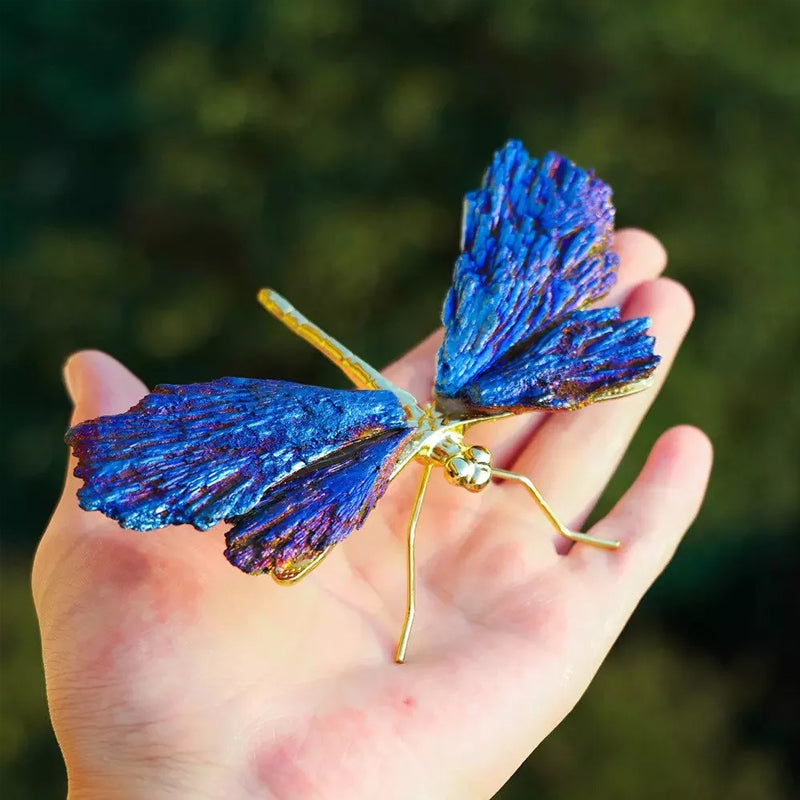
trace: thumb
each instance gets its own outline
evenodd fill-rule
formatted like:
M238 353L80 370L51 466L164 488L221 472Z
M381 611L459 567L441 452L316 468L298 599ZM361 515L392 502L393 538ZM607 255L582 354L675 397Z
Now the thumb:
M123 365L108 354L94 350L85 350L73 354L66 361L63 370L64 382L73 406L70 425L100 416L125 412L147 393L147 387ZM69 455L64 491L59 506L67 505L77 507L76 492L82 481L73 475L77 460Z
M73 404L71 425L94 417L126 411L147 393L147 387L124 366L112 357L99 351L88 350L75 353L67 359L63 371L66 388ZM33 566L33 591L38 609L43 588L55 574L61 558L71 545L73 539L81 534L84 513L78 506L77 491L82 482L73 474L77 461L70 454L63 493L37 550Z
M73 403L72 424L103 415L120 413L127 410L147 393L147 388L139 379L117 360L102 352L93 350L78 351L68 358L64 366L64 380L67 391Z

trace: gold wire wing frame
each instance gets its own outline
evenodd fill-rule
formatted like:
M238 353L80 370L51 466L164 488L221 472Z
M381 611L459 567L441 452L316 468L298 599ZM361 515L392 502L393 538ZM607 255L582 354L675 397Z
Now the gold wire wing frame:
M656 378L652 374L644 378L625 384L600 391L591 396L588 404L609 400L636 394L653 386Z

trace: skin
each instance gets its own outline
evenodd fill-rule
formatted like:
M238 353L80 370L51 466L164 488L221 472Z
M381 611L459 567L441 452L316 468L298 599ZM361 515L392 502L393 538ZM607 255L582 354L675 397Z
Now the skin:
M580 698L641 597L667 563L699 509L711 467L711 444L700 430L681 425L661 435L638 477L612 511L589 532L623 541L618 552L560 541L521 486L496 482L478 496L445 484L442 474L433 475L418 528L418 614L404 666L392 663L405 607L405 527L422 467L411 465L395 480L366 523L299 584L288 588L238 571L223 558L223 528L201 534L188 526L143 534L125 531L99 513L80 511L70 462L63 494L39 546L33 569L33 591L40 624L52 722L67 765L70 800L122 798L352 798L490 798ZM622 259L618 284L608 302L622 304L626 316L651 315L661 362L655 390L559 415L529 414L475 428L471 438L493 450L497 464L529 474L564 521L580 530L662 383L692 319L692 301L683 286L661 277L667 255L652 235L631 229L618 233L614 244ZM146 394L146 386L110 356L88 350L71 356L64 372L74 407L72 422L125 410ZM426 401L432 383L435 353L441 334L436 333L385 371L387 376Z

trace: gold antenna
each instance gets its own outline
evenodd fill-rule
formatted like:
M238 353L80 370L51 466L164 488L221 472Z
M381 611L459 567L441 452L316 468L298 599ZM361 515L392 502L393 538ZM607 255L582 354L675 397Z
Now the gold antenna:
M333 362L358 388L385 390L394 393L410 420L417 422L424 414L413 395L397 386L339 342L325 332L303 315L278 293L268 288L262 288L257 295L260 304L277 319Z

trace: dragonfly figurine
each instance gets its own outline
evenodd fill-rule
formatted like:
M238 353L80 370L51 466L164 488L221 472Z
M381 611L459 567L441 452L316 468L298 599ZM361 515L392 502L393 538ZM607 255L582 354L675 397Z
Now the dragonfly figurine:
M614 284L619 257L611 250L614 216L610 187L556 152L532 159L519 142L511 141L496 153L480 188L465 196L460 253L443 309L444 339L439 351L432 402L423 405L302 315L277 293L265 288L257 296L265 309L336 364L357 389L338 390L274 380L229 378L189 385L161 385L127 412L84 422L70 429L66 437L78 461L74 474L85 481L77 493L82 509L100 511L125 528L143 531L187 523L202 531L227 521L225 557L246 574L271 574L279 583L293 583L314 570L333 547L361 525L395 476L413 460L424 466L407 528L407 608L395 659L404 662L415 611L415 533L426 489L433 470L441 467L448 482L474 493L488 489L493 479L517 481L529 492L557 532L572 541L612 549L620 543L572 531L562 524L529 478L494 465L489 449L464 443L465 432L476 424L532 410L565 411L646 389L658 362L647 318L622 320L618 308L592 307Z

